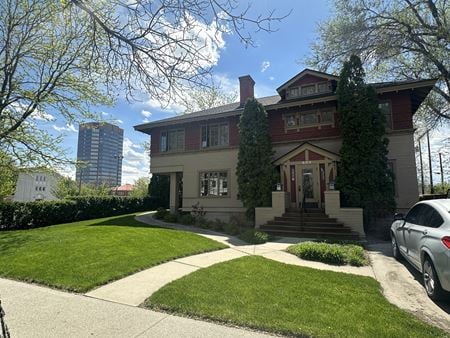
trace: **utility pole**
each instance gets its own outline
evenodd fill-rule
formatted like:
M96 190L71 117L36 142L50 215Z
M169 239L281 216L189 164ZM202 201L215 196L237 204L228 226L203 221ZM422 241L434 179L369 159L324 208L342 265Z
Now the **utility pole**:
M427 135L428 151L429 163L430 181L430 190L431 194L434 194L434 190L432 173L432 169L431 152L430 145L429 134L429 130L427 130L426 135Z

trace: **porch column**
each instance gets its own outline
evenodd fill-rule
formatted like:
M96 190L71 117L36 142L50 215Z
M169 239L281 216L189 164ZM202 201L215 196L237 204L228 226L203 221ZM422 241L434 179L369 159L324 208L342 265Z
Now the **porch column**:
M171 174L170 172L170 197L169 201L170 211L173 213L177 212L178 208L177 188L177 177L176 172L172 172Z

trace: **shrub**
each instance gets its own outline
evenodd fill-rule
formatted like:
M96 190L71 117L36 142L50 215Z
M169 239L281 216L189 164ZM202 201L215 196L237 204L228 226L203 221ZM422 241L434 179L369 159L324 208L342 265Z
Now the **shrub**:
M223 231L228 234L233 236L239 234L240 231L238 226L236 224L232 223L224 223L223 227Z
M151 197L138 198L109 196L105 197L97 197L90 196L86 197L77 197L68 199L53 201L17 202L4 202L0 203L0 230L10 230L36 228L55 224L66 223L89 219L112 216L140 211L147 211L154 210L158 204L158 200Z
M349 264L355 266L367 265L367 261L364 254L364 250L361 246L353 244L335 244L320 242L303 242L291 246L287 248L287 251L303 259L323 262L328 264L341 265Z
M239 236L239 238L248 243L255 244L261 244L266 242L269 240L269 236L267 233L253 229L248 229Z
M164 221L170 223L177 223L178 221L178 216L175 214L169 213L167 214L163 217L163 219Z
M166 209L164 208L159 207L153 217L156 219L162 220L167 215L171 213Z
M186 225L193 225L195 222L195 218L189 213L185 214L182 214L179 218L179 223Z

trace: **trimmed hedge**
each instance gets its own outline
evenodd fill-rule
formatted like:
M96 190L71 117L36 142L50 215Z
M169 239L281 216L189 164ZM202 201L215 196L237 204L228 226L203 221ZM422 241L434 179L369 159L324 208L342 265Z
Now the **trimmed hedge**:
M110 196L108 197L77 197L63 200L51 201L23 202L6 202L0 203L0 230L11 230L37 228L56 224L73 222L90 219L113 216L141 211L148 211L155 210L159 205L159 199L152 197L137 198L131 197L120 197Z

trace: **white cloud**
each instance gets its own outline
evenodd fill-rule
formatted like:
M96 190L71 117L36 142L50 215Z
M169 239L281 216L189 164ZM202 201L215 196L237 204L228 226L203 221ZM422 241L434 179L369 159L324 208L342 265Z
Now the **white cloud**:
M151 121L147 118L144 118L142 121L143 123L147 123Z
M110 114L105 112L104 112L100 113L104 116L108 116Z
M115 119L115 122L122 124L123 124L123 120L119 119Z
M30 117L35 120L42 121L54 121L56 118L52 115L46 112L39 110L35 110L31 115Z
M261 72L265 72L270 66L270 61L263 61L261 64Z
M52 126L54 130L58 131L59 132L72 132L77 133L78 131L73 124L66 124L66 126L60 127L59 127L55 125Z
M134 143L128 138L124 138L123 153L122 180L122 184L128 183L132 183L140 177L149 177L150 160L149 155L144 149L142 145Z
M141 113L142 116L146 118L148 118L152 116L152 113L151 112L146 110L142 110Z
M270 82L271 81L275 80L275 77L271 76L269 78Z

